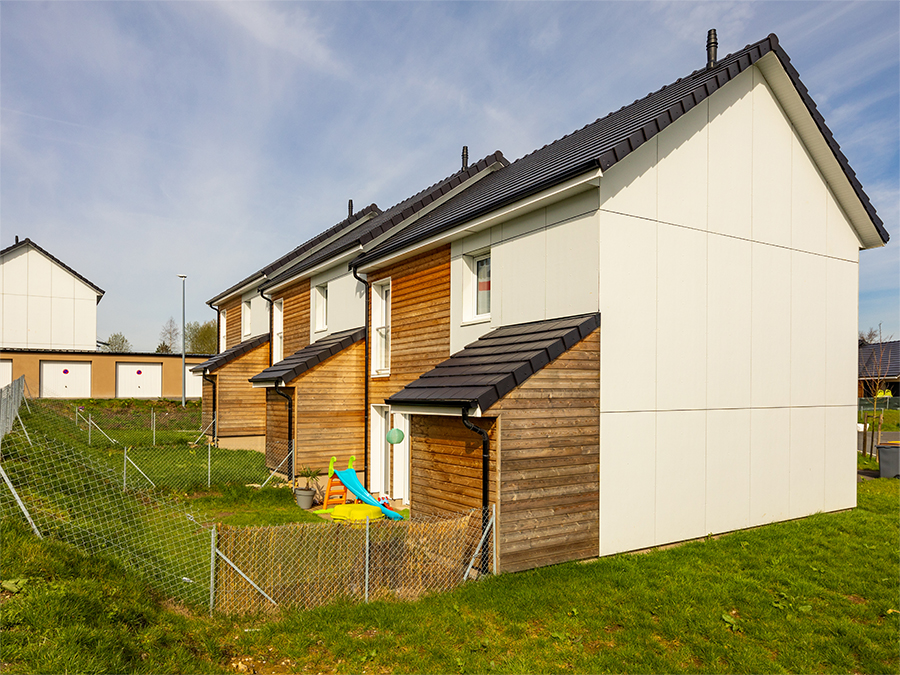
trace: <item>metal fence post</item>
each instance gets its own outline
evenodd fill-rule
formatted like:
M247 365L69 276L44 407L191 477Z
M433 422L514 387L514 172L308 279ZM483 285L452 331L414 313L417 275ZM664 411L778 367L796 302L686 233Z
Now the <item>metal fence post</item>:
M34 532L38 538L43 539L43 536L36 526L31 516L14 487L8 476L0 465L0 474L10 490L21 511L22 511Z
M493 570L493 575L497 576L497 562L498 558L497 547L497 533L498 525L496 517L496 503L492 505L492 513L493 527L492 536Z
M211 487L211 444L208 439L208 475L207 488Z
M369 595L369 574L370 554L369 550L370 534L369 528L370 522L369 516L366 517L365 558L365 602L368 603Z
M92 446L92 418L90 413L89 412L88 419L88 430L89 442L89 446Z
M152 440L152 444L155 448L156 444L156 421L155 410L151 409L151 418Z
M210 605L210 616L212 616L214 610L215 594L215 572L216 550L216 525L214 524L211 530L210 569L210 597L209 601Z
M128 461L127 454L128 447L126 446L124 447L123 472L123 492L127 490L127 465Z

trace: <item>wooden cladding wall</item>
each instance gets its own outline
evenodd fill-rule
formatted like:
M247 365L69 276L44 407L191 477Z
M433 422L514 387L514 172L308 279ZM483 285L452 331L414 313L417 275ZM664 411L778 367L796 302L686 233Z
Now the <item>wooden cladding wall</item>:
M273 300L284 299L283 325L284 337L283 353L285 358L310 344L310 280L306 279L291 284L272 296Z
M391 278L391 331L390 376L372 378L370 382L370 404L379 405L387 398L450 356L450 247L448 245L368 274L368 280L373 283L386 278Z
M267 468L274 469L284 461L289 451L289 407L294 404L294 388L280 388L281 392L290 397L290 402L272 388L265 388L266 402L266 432L265 459ZM287 475L290 467L286 463L280 470Z
M217 407L219 436L262 436L266 430L266 393L264 388L253 388L247 380L269 366L269 343L267 342L228 363L216 370L218 403Z
M455 513L482 507L482 439L480 435L465 428L460 417L413 415L410 424L411 469L410 500L411 513L429 515ZM489 498L491 505L497 501L497 448L498 424L494 418L472 418L473 423L488 431L491 444L489 468Z
M220 311L225 309L226 315L225 319L226 325L226 341L225 350L240 344L242 335L241 308L241 299L238 297L221 306Z
M502 434L498 544L501 571L514 571L599 555L599 362L600 330L596 331L532 377L489 409L489 414L500 414Z
M201 429L208 429L208 435L212 435L213 431L211 424L213 420L213 412L214 408L213 395L213 385L204 378L202 385L201 414ZM211 377L215 381L215 375L206 377Z
M332 455L337 458L336 467L346 468L351 454L362 460L364 449L365 417L365 393L364 388L365 366L365 344L361 340L316 366L291 382L296 391L295 424L296 465L298 469L304 466L326 470Z

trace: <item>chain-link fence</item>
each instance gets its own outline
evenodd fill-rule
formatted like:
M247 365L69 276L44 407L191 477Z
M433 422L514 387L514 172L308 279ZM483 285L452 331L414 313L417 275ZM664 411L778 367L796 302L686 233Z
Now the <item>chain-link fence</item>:
M119 473L122 485L135 489L176 490L186 492L228 483L261 485L272 473L266 470L264 454L251 450L235 450L220 448L212 444L200 424L200 410L175 408L112 408L99 404L74 404L68 401L37 399L29 402L28 427L80 450L100 464Z
M10 414L9 408L18 405L13 396L0 391L0 416L13 418L12 429L0 439L0 516L27 519L37 536L53 536L93 553L104 552L115 556L161 590L189 604L231 613L244 613L283 607L307 608L344 598L361 601L381 599L414 599L425 593L446 590L496 570L494 514L479 509L464 513L396 521L328 522L262 527L231 527L203 521L175 492L153 489L153 464L143 455L144 466L130 460L133 453L158 449L116 447L114 427L104 443L85 442L77 422L31 400L31 412ZM168 475L159 463L159 482L183 485L185 473L169 459ZM53 436L68 428L66 439Z

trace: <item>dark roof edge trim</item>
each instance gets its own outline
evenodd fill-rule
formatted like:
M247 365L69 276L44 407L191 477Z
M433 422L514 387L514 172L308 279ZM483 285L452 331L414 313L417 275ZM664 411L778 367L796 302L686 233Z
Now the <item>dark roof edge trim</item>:
M466 215L448 222L441 232L431 234L443 234L461 225L520 201L561 183L600 167L599 159L592 159L573 167L565 172L550 179L534 185L501 201L493 203ZM355 269L419 243L424 239L429 239L429 236L416 241L392 245L389 241L367 253L362 254L350 262L350 268Z
M768 36L772 51L776 54L781 64L820 132L855 192L863 207L870 218L884 244L888 243L890 236L870 200L832 133L805 86L800 79L798 71L794 68L787 53L781 46L777 36L773 33Z
M0 256L4 255L16 249L29 245L72 274L95 291L101 297L105 295L105 291L56 257L28 238L26 238L0 251Z

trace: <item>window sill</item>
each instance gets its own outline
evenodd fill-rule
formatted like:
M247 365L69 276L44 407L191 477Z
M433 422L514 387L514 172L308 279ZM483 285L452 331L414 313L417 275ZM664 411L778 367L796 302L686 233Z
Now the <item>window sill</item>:
M467 320L463 321L459 325L464 326L475 325L490 322L491 318L490 314L486 315L480 316Z
M386 378L390 377L390 372L373 372L375 373L370 373L370 377L373 379Z

